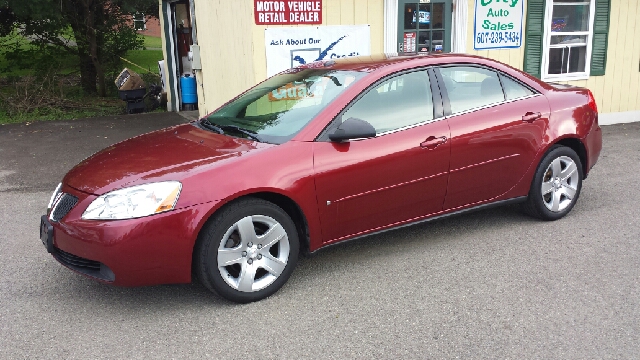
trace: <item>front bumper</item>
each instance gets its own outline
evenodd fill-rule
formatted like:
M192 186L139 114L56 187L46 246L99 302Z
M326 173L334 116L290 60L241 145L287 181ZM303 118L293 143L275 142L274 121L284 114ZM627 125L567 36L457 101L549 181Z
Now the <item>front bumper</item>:
M81 215L96 196L83 193L64 185L62 192L70 193L78 198L78 203L59 221L54 221L50 218L46 219L53 229L51 236L52 242L50 250L55 259L70 269L99 281L122 286L139 286L174 283L189 283L191 279L192 252L200 226L214 204L210 203L202 204L137 219L102 221L81 219Z

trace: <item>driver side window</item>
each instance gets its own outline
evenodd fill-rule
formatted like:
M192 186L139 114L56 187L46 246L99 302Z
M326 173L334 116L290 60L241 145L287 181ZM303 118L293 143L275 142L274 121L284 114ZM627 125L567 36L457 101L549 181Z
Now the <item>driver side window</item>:
M393 77L368 90L366 94L354 103L342 116L343 121L353 117L369 122L376 129L376 133L379 134L429 121L434 118L433 103L428 74L426 70L403 74Z

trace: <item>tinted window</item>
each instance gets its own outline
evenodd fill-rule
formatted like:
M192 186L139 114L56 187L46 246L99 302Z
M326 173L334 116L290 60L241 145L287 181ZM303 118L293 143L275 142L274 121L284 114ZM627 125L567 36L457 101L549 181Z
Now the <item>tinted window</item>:
M501 75L500 74L500 78L506 95L507 100L510 100L528 96L535 94L529 89L517 82L505 76Z
M397 129L425 122L433 119L433 104L428 75L426 71L418 71L396 76L386 81L369 90L366 94L351 106L342 116L343 121L352 117L364 120L372 124L378 134Z
M451 67L441 68L440 71L445 84L449 99L452 113L457 113L476 108L481 107L500 102L505 100L504 94L497 73L483 68L466 67L461 66L457 67Z

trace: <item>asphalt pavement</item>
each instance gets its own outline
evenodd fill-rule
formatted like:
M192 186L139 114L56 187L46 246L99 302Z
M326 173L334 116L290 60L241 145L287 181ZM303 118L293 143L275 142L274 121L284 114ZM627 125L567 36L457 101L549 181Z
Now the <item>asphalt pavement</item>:
M244 305L233 304L211 293L198 284L127 288L103 285L69 271L47 254L38 237L38 225L54 187L74 164L101 148L139 134L186 121L176 113L156 113L91 119L0 126L0 359L42 358L95 359L211 358L216 359L388 359L496 358L535 359L630 359L640 357L640 172L640 123L605 126L603 155L584 184L580 199L570 215L556 222L541 222L521 214L516 206L496 208L397 230L331 247L310 258L302 258L288 283L276 294L260 302Z

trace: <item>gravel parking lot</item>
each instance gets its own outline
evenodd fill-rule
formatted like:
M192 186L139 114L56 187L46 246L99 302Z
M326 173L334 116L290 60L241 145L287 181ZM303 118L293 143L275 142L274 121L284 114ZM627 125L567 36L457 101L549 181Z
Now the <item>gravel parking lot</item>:
M185 122L178 114L166 113L69 121L0 126L0 359L35 358L214 358L218 359L377 358L417 359L450 358L630 359L640 354L640 123L605 126L602 157L585 182L580 199L570 215L556 222L541 222L523 215L513 206L491 209L398 230L328 248L309 258L303 258L288 283L271 298L247 305L236 305L208 292L199 284L128 288L105 286L65 269L45 252L38 235L39 216L43 214L52 191L67 170L88 155L115 142L150 130Z

